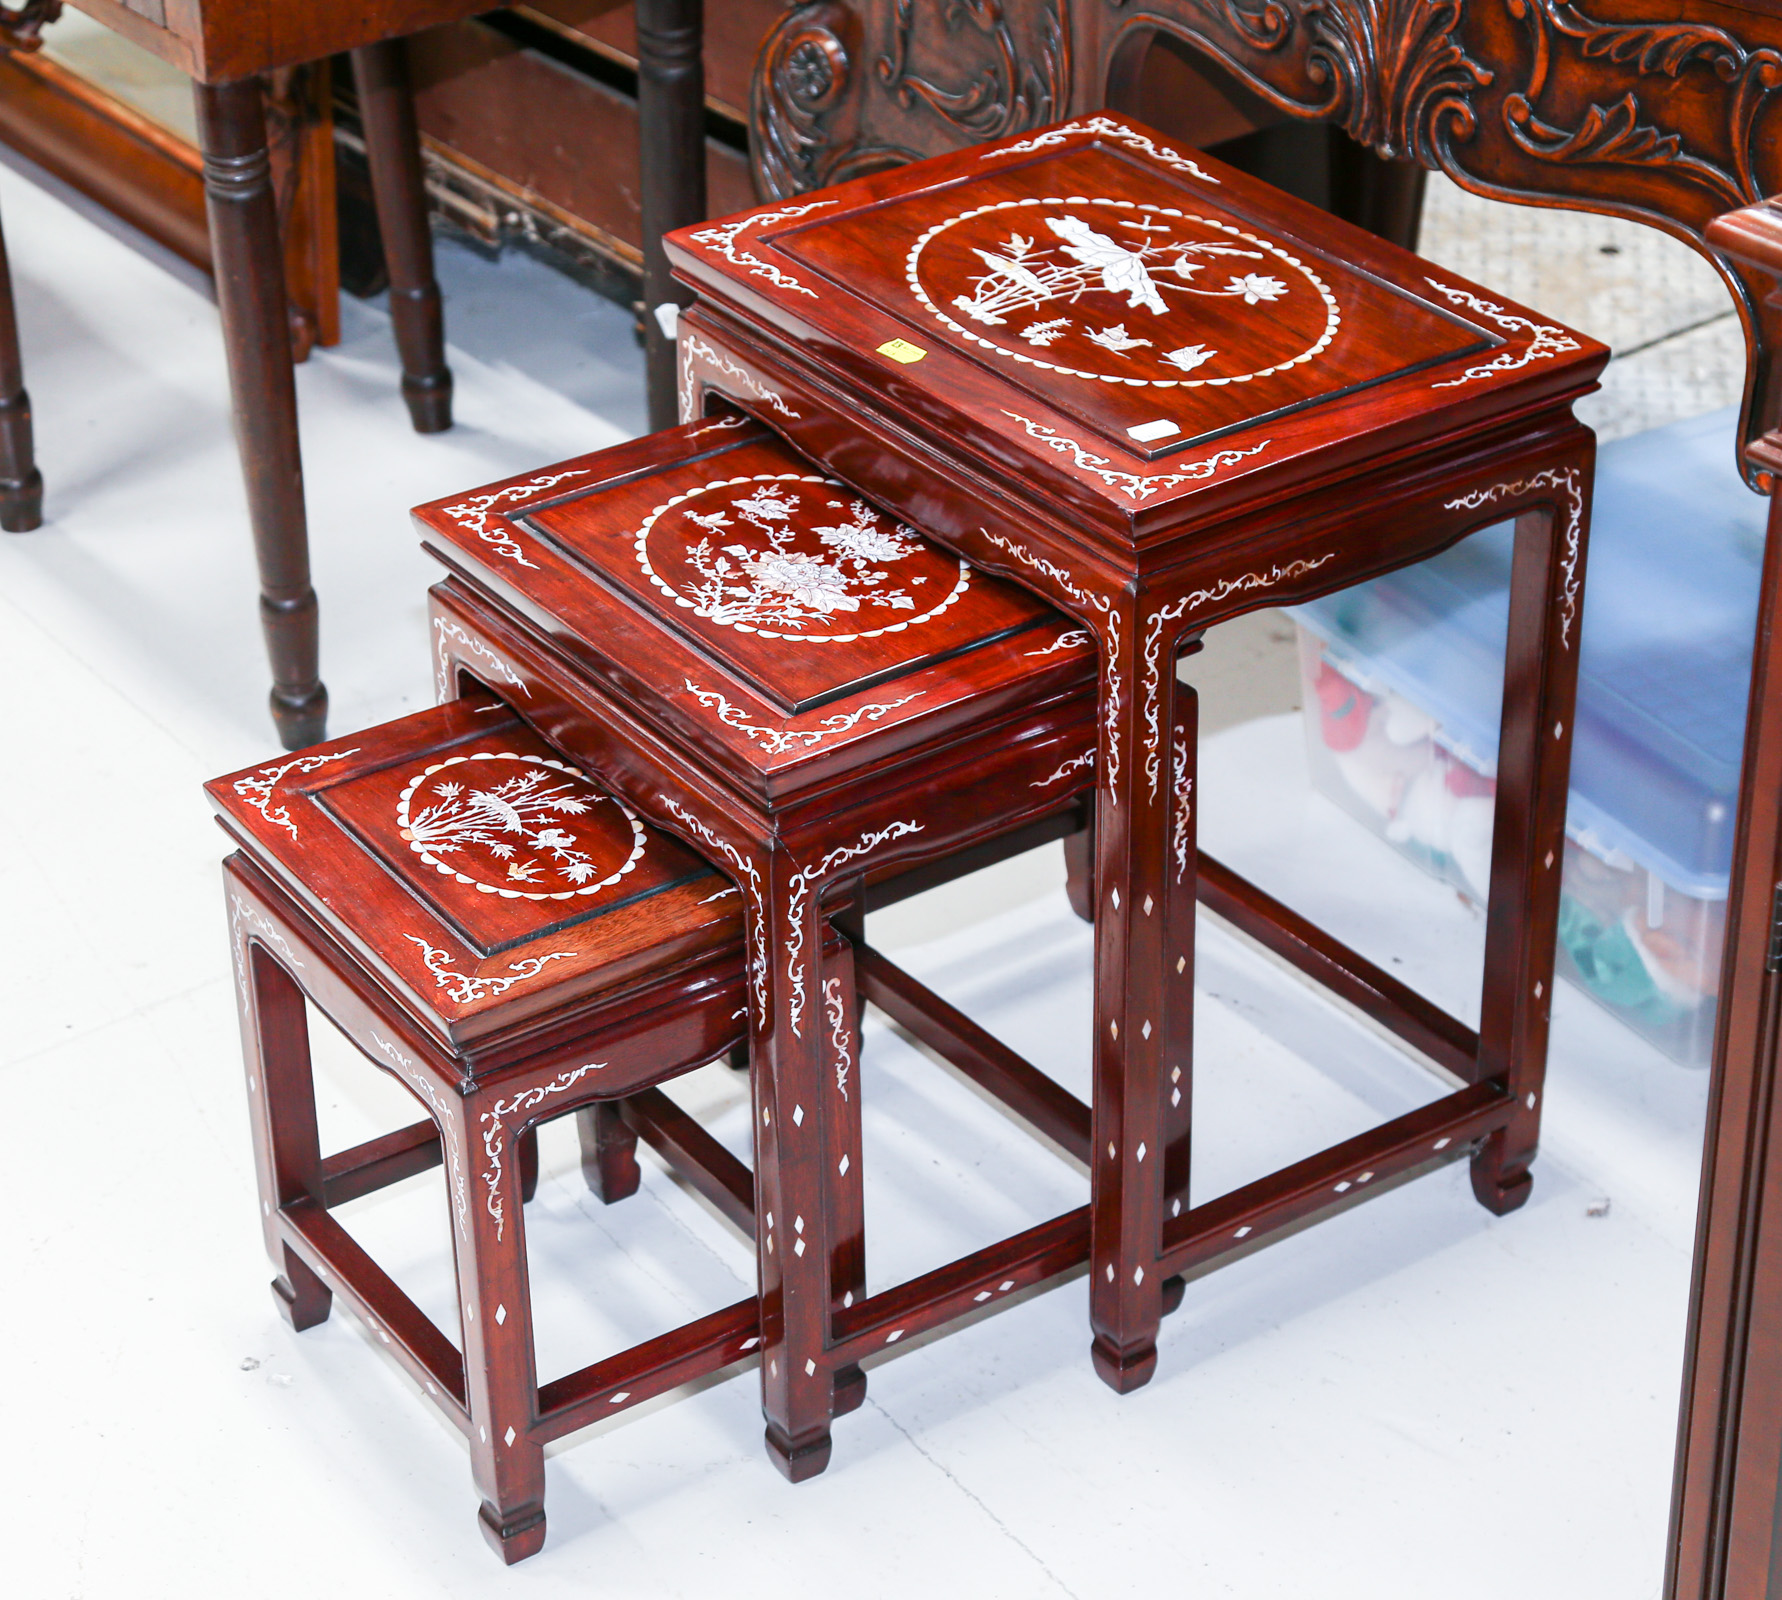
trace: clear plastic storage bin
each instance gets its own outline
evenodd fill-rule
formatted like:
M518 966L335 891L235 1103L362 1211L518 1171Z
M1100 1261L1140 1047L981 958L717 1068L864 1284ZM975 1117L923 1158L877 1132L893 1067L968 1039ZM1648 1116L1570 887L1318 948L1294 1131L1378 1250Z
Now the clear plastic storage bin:
M1766 509L1733 472L1735 408L1606 445L1600 453L1588 560L1559 941L1559 972L1682 1064L1704 1066L1710 1057ZM1319 790L1419 864L1479 904L1486 900L1513 527L1507 522L1484 530L1430 561L1292 610L1299 629L1306 733L1312 776Z

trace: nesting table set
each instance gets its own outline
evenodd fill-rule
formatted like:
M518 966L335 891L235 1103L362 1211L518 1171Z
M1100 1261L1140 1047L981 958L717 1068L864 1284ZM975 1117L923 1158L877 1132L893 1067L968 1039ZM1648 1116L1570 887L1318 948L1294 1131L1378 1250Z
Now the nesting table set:
M265 1223L281 1304L301 1328L343 1294L469 1435L488 1537L512 1561L544 1539L542 1444L695 1376L758 1358L770 1456L795 1481L828 1464L832 1420L864 1397L864 1360L1088 1264L1095 1369L1123 1393L1152 1376L1159 1323L1195 1274L1463 1155L1482 1204L1504 1213L1527 1198L1541 1108L1593 440L1570 412L1606 362L1606 349L1119 117L1095 116L670 235L669 255L699 300L679 321L681 427L420 507L418 524L451 575L432 592L441 708L211 785L239 852L228 868ZM1299 602L1423 558L1506 516L1517 531L1480 1026L1472 1030L1197 849L1195 703L1175 667L1209 626L1257 606ZM1211 1201L1190 1199L1194 924L1197 900L1424 1055L1454 1086L1434 1102ZM609 1202L636 1188L638 1137L756 1242L757 1295L661 1338L539 1386L532 1355L521 1216L538 1122L575 1111L590 1185ZM867 1293L858 1007L871 1002L1089 1169L1089 1203L889 1290ZM1086 1106L865 943L868 910L1059 837L1096 944L1093 1094ZM463 1333L455 1348L350 1240L328 1209L438 1163L447 1167ZM321 1156L300 1022L304 994L421 1100L427 1119L357 1150ZM752 1174L656 1087L729 1051L751 1076Z

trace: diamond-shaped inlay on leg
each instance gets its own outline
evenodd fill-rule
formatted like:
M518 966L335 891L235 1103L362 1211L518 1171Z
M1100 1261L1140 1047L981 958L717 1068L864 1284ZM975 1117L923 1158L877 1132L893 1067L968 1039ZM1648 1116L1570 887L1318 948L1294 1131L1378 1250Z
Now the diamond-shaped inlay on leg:
M804 1113L801 1105L795 1105L793 1116L794 1126L801 1126L804 1119Z
M1148 1019L1142 1025L1141 1034L1144 1039L1148 1040L1151 1035L1152 1029L1151 1025Z
M794 1227L796 1233L802 1234L804 1230L804 1223L801 1215L795 1217Z
M808 1376L814 1376L817 1369L814 1360L808 1358L805 1364L805 1371Z
M516 1437L516 1431L510 1426L506 1431L504 1438L507 1445L511 1447Z
M1134 1273L1134 1282L1135 1286L1141 1286L1144 1280L1144 1270L1142 1266L1136 1266Z
M498 1325L504 1325L507 1313L504 1304L499 1304L495 1315L495 1319Z
M1118 888L1116 886L1111 892L1111 900L1114 908L1118 909L1120 905L1120 897Z
M1147 1155L1147 1147L1145 1143L1141 1141L1137 1148L1135 1153L1137 1162L1142 1163Z
M801 1257L805 1252L805 1242L800 1238L796 1240L794 1247L795 1255Z
M850 1165L850 1158L848 1154L844 1153L838 1165L838 1174L845 1176L849 1169Z
M1151 916L1153 909L1153 900L1151 896L1147 895L1143 904L1143 909L1146 916Z

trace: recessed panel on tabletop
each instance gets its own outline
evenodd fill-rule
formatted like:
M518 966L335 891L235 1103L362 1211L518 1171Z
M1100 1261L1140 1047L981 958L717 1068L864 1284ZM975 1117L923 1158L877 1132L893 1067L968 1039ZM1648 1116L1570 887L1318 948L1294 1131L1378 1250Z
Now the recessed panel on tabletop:
M774 442L761 441L555 503L525 518L527 527L567 559L647 611L788 714L797 714L1033 625L1052 613L1021 590L975 571ZM574 632L578 617L558 600L559 620Z
M1085 144L1022 161L999 161L966 180L830 217L819 210L771 236L773 249L898 317L918 351L941 342L985 365L1010 386L1074 417L1123 450L1153 458L1289 411L1323 403L1433 362L1491 348L1494 341L1431 305L1334 260L1262 216L1248 214L1221 198L1221 187L1108 145ZM902 381L920 386L923 369L912 361Z
M514 722L492 734L415 756L320 791L313 795L398 882L485 955L507 950L711 873L711 867L662 834L646 829L634 813Z

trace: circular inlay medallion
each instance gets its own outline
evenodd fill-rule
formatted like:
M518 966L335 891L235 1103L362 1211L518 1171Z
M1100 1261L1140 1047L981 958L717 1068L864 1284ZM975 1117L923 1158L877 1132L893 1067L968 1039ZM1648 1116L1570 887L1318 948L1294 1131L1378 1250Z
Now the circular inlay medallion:
M555 760L510 752L480 752L432 764L410 780L400 794L395 812L400 836L428 866L484 893L535 900L564 900L596 894L633 870L646 847L643 825L629 809L572 767ZM615 827L611 807L626 825Z
M653 510L635 538L636 559L655 585L681 607L722 626L772 639L841 643L897 632L929 621L955 603L970 585L970 567L934 547L908 527L890 522L839 484L819 476L780 474L718 480L676 497Z
M1277 244L1225 222L1147 203L1077 196L1011 200L975 209L938 223L917 239L906 261L906 278L915 297L936 319L971 342L1004 357L1078 378L1148 387L1218 386L1251 381L1315 359L1329 344L1340 324L1340 308L1328 288L1302 261Z

